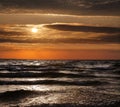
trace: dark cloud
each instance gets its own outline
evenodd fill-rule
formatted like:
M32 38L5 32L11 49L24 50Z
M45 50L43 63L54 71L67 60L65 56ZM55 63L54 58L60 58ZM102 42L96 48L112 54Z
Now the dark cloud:
M116 35L118 34L115 35L115 34L111 35L108 35L102 36L91 38L85 38L87 39L79 38L67 38L57 39L53 42L58 43L75 43L73 44L77 43L75 44L82 44L80 43L84 44L86 43L89 44L110 44L108 43L112 44L110 43L115 44L119 44L120 42L120 34ZM52 41L51 39L50 41Z
M61 24L52 24L50 25L46 25L44 26L52 29L53 29L65 31L73 31L77 32L75 31L80 32L87 32L102 33L120 33L120 28L110 27L102 27L90 26L76 25Z
M11 35L9 36L14 35L24 35L25 33L24 32L14 31L9 31L1 30L0 28L0 35L5 35L7 36Z
M54 43L54 42L50 42L51 40L48 39L28 39L27 37L26 39L17 39L17 38L0 38L0 41L1 43ZM53 40L52 41L53 41Z
M100 36L95 38L96 40L96 42L100 43L98 42L105 43L115 43L120 44L120 32L119 34L107 35L101 36L100 38Z
M94 16L95 15L97 14L96 12L98 12L98 14L99 14L102 15L120 15L120 11L119 13L120 9L120 0L113 1L111 0L111 2L108 1L107 3L107 0L103 0L106 2L104 3L100 3L99 5L99 3L91 6L91 8L90 6L88 12L93 12Z
M70 38L72 37L66 38L61 38L51 39L53 38L49 39L46 38L46 39L41 38L37 39L32 39L28 38L24 39L12 38L0 38L0 43L36 43L34 44L39 43L45 43L54 44L63 43L68 44L70 43L79 44L83 43L81 44L85 43L83 44L87 43L88 44L112 44L110 43L115 44L119 44L120 42L120 35L118 34L114 34L110 35L107 35L89 38Z
M0 0L0 12L3 13L35 13L50 13L65 14L69 14L86 15L120 15L120 11L119 13L120 7L120 0Z

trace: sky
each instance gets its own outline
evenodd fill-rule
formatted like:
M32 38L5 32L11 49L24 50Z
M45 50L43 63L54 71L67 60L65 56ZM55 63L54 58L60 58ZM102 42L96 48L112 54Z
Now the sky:
M120 59L120 20L120 0L0 0L0 58L15 59L84 59L82 60L91 59Z

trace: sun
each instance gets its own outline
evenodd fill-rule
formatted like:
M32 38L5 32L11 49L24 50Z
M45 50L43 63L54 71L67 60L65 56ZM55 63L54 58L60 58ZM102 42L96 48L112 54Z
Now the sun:
M31 32L36 33L38 32L38 29L37 28L33 28L32 27Z

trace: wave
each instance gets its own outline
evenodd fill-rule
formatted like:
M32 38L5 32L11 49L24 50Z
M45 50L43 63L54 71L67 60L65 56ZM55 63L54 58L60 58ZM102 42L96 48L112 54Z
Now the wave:
M119 71L117 72L111 71L113 72L107 73L101 71L101 72L88 71L77 73L79 72L70 72L64 71L61 71L57 72L43 72L39 73L27 72L23 72L11 73L7 72L5 73L1 72L0 74L0 78L37 78L35 79L40 78L64 78L62 77L67 78L87 78L85 79L90 78L94 78L92 79L97 78L111 78L120 79Z
M109 84L107 82L97 81L98 80L90 81L67 81L53 80L38 80L36 81L0 81L0 85L36 85L40 84L49 85L68 85L66 86L70 85L85 86L93 86L102 85Z
M90 105L78 104L74 103L74 104L69 103L61 104L44 104L38 105L28 106L31 107L119 107L120 103L120 102L115 102L117 103L106 105Z
M76 61L49 61L34 60L30 61L32 60L0 60L0 71L6 70L10 72L14 72L21 71L19 72L26 71L54 71L65 70L72 71L76 70L80 71L81 70L85 70L89 69L98 71L101 70L115 70L116 68L120 68L120 61L78 61L80 60Z
M49 72L35 73L24 72L22 73L0 73L0 78L7 78L5 77L14 78L12 77L24 78L22 77L30 78L37 77L35 78L44 77L49 77L53 78L62 77L68 77L72 78L83 77L88 77L86 78L91 77L92 78L96 76L92 75L87 74L89 75L83 74L74 74L70 73L72 74L68 73L70 74L65 73L55 72Z
M41 91L27 90L21 89L19 90L6 91L2 93L0 93L0 103L1 101L4 102L16 101L21 100L25 98L35 97L40 96L44 96L49 94L47 93L55 93L53 94L62 92L64 91L54 91L56 90L52 91Z
M16 101L24 98L32 96L35 96L41 93L37 91L23 90L16 90L14 91L7 91L3 93L0 93L0 101L5 102L9 101L8 102L12 101ZM42 92L42 94L43 94L43 93Z
M9 104L11 101L15 103L13 104L17 104L19 105L22 99L23 102L23 100L26 101L26 99L31 98L39 98L37 97L42 96L46 97L45 96L50 94L51 92L46 93L48 92L44 92L38 91L22 90L15 90L13 91L8 91L1 93L0 94L0 102L3 102L1 103L6 102L4 103L8 102L8 107L9 105ZM120 103L120 101L118 100L116 100L110 103L101 102L103 103L99 105L99 103L98 105L96 101L95 103L93 102L88 104L84 102L85 103L80 104L82 103L58 103L54 104L56 103L50 104L42 103L41 105L41 103L37 105L38 104L32 103L34 104L28 104L28 106L26 107L119 107ZM106 96L105 94L101 94L95 93L97 94L103 98L103 97L107 97ZM84 90L81 94L81 91L80 94L81 96L83 92L84 94ZM54 93L55 95L55 92L52 92L53 95ZM88 99L84 99L85 101ZM56 92L59 93L60 95L60 92ZM88 93L88 94L92 95L89 93ZM12 99L11 97L12 95ZM94 98L93 100L95 100Z

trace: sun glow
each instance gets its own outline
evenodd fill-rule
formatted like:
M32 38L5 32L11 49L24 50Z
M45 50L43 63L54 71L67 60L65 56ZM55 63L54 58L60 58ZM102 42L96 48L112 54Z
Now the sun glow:
M32 28L31 32L36 33L38 32L38 29L36 28Z

